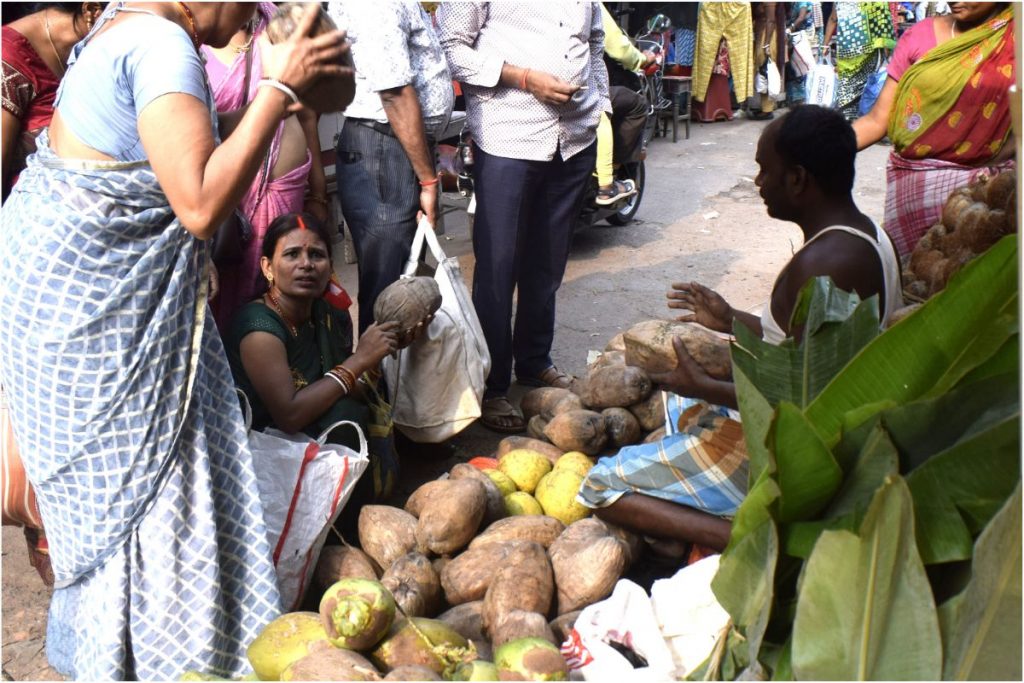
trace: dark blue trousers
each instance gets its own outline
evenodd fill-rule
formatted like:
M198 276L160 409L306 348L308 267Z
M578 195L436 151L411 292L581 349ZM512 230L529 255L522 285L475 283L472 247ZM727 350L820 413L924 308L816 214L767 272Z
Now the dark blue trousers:
M492 366L487 381L487 397L505 395L510 385L513 366L518 377L536 376L552 365L550 354L554 334L556 295L562 281L576 221L589 177L595 171L596 143L566 161L557 155L552 161L532 161L493 156L474 145L474 182L477 204L473 233L475 264L472 298L492 357ZM517 296L514 330L512 322L514 292Z
M419 208L419 187L415 173L398 139L392 136L349 120L344 126L338 142L336 170L338 192L344 219L351 233L358 261L359 335L373 322L373 306L380 292L399 278L409 254L416 227L416 215Z

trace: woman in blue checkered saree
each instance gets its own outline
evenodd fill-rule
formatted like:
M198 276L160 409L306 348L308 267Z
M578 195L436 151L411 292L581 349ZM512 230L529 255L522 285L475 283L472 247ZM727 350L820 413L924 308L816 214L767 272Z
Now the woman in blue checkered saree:
M218 121L198 50L201 43L222 46L252 16L252 3L112 3L89 35L74 48L57 98L55 116L4 207L0 232L0 312L8 327L0 352L0 373L9 392L13 426L48 534L56 583L48 619L47 655L58 672L79 679L174 679L190 668L233 677L248 671L244 648L281 609L250 453L222 342L208 315L209 262L206 243L249 187L280 120L294 107L292 95L323 75L343 75L336 62L345 48L339 33L307 38L316 12L308 13L293 38L268 50L264 72L273 80L256 95L223 144L218 144Z

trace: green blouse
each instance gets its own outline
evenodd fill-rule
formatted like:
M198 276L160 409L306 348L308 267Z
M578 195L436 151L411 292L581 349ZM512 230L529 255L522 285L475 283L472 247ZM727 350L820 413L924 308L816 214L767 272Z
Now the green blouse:
M245 336L253 332L267 332L279 338L285 346L294 388L298 390L322 378L325 372L350 356L353 348L353 326L349 313L335 308L321 299L314 300L310 321L298 328L298 336L293 336L284 320L260 300L245 305L234 317L225 345L228 358L236 385L245 393L252 408L252 428L262 430L267 427L276 427L265 405L251 383L241 360L240 345ZM369 407L354 398L346 396L338 400L317 419L301 431L316 439L328 426L340 420L348 420L358 423L366 434L369 415ZM358 450L358 439L351 428L341 427L333 431L328 440Z

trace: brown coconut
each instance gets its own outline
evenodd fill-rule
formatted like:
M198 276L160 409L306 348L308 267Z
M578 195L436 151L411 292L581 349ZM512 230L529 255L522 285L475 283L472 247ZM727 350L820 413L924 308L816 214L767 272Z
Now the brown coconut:
M392 594L398 606L406 616L433 616L441 603L441 587L439 578L430 560L421 553L413 552L399 557L384 574L380 581Z
M457 463L448 474L451 480L466 479L473 479L480 482L484 487L486 495L486 503L483 524L487 525L506 516L506 510L503 496L495 483L481 470L466 463Z
M315 584L323 588L330 586L341 579L351 577L378 580L380 576L380 570L369 556L359 549L346 545L337 546L331 545L324 547L320 555L315 572Z
M486 490L481 482L474 479L455 479L450 481L443 498L432 498L422 508L415 531L415 536L418 549L424 553L429 552L439 555L452 553L464 547L472 540L480 526L486 510L487 498Z
M965 188L960 188L951 193L943 207L941 221L949 230L958 224L960 213L974 202L970 189Z
M386 569L399 557L416 549L416 533L417 519L403 510L394 507L381 505L367 505L361 509L358 521L358 531L361 548L380 566Z
M538 543L546 548L561 534L566 526L555 518L545 515L518 515L500 520L490 525L470 543L469 550L495 543L504 543L510 541L526 541Z
M397 280L385 288L378 296L373 309L376 323L397 322L400 330L399 337L407 336L415 326L439 309L442 299L437 282L431 277L408 277Z
M607 529L598 519L584 519L570 525L548 549L557 588L557 613L562 614L583 608L610 595L616 583L627 567L630 551L625 542L610 534Z
M719 379L731 379L731 361L727 342L696 324L670 321L653 320L637 324L624 334L626 361L628 365L637 366L649 373L665 372L673 369L679 364L672 340L680 335L688 352L710 375Z
M343 111L353 100L355 92L355 85L352 56L350 52L346 52L339 58L339 64L350 69L341 76L323 77L318 79L301 92L297 93L301 102L316 112L323 113ZM283 3L267 25L266 34L270 42L274 44L288 40L296 29L309 3ZM322 8L310 34L314 37L338 29L327 13Z
M612 407L625 407L641 401L651 394L653 386L651 380L643 369L634 366L613 364L595 368L589 372L580 397L587 407L597 410Z
M603 416L599 413L587 410L572 410L556 416L545 425L543 433L545 437L564 451L579 451L589 455L595 455L601 452L607 440L606 426Z
M603 409L601 413L604 418L609 442L616 448L636 443L641 437L643 433L640 424L634 415L628 409L617 407Z

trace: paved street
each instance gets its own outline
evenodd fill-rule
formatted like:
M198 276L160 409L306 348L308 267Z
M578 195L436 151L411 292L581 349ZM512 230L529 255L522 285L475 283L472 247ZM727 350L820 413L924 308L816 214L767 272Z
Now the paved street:
M802 242L797 226L768 219L753 181L757 168L753 158L758 135L767 123L738 118L731 122L692 125L690 139L656 138L650 145L647 161L648 183L636 223L624 228L601 226L577 235L559 300L554 360L565 372L583 373L589 349L602 349L611 337L642 320L668 316L664 295L672 281L696 280L716 289L737 308L756 309L767 300L776 273ZM48 593L28 563L21 529L4 527L2 541L2 657L4 673L17 680L61 680L47 665L44 652L45 616ZM878 222L883 215L885 187L884 166L889 147L874 146L859 155L854 196L862 210ZM459 255L465 275L470 279L473 267L469 231L462 213L448 214L444 245L450 255ZM476 425L455 439L460 458L490 454L500 437ZM404 463L408 490L451 465L447 463ZM356 292L355 265L338 266L349 292Z

